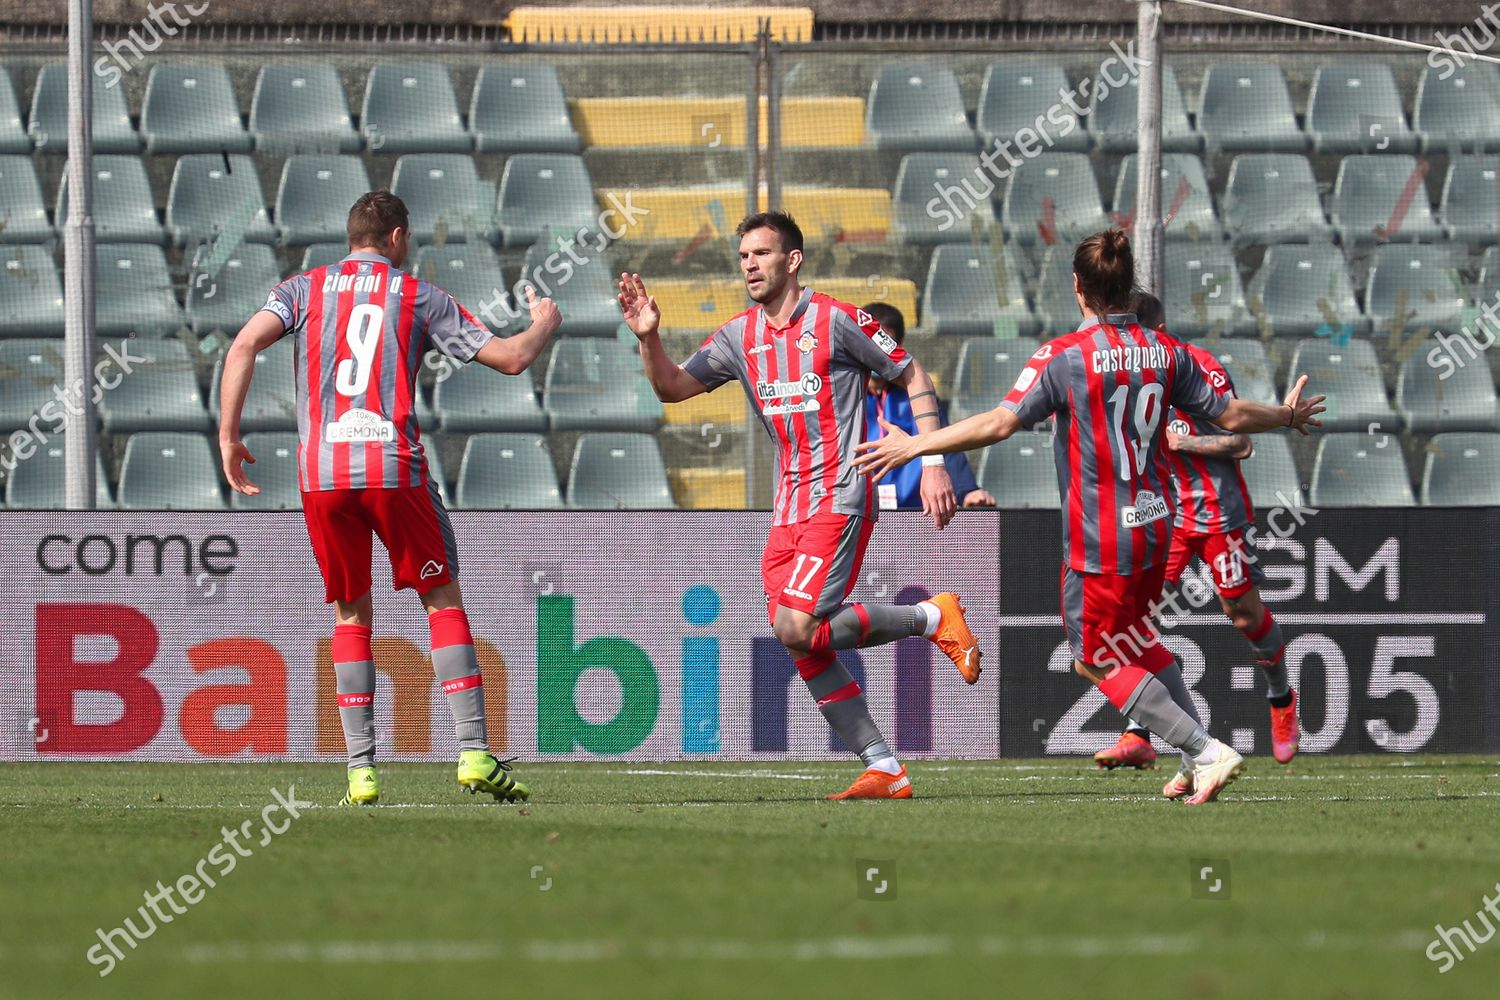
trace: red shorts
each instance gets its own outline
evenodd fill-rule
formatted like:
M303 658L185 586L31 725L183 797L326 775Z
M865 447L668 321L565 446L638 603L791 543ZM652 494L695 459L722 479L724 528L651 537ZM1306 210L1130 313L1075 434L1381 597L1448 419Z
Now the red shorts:
M762 571L769 615L774 622L777 607L782 606L820 617L830 614L842 604L854 587L874 524L870 518L822 512L805 521L772 527L763 556Z
M326 602L357 600L371 589L372 536L378 535L391 561L394 589L414 589L423 594L457 578L456 546L451 526L434 483L420 486L393 488L346 489L302 492L303 510L314 553L325 582Z
M1197 533L1178 528L1173 534L1167 562L1166 581L1177 587L1194 556L1201 557L1210 569L1215 590L1224 600L1242 596L1255 586L1265 582L1264 573L1258 562L1250 559L1251 551L1242 530L1217 533Z
M1160 643L1160 633L1151 615L1151 606L1161 598L1166 564L1159 564L1130 576L1078 572L1064 565L1061 584L1064 627L1075 659L1083 663L1107 668L1118 665L1133 664L1155 672L1171 664L1174 656Z

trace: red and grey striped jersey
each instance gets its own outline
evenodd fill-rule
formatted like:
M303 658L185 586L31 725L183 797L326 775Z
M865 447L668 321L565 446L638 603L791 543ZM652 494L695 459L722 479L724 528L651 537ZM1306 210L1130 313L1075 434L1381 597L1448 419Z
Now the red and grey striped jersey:
M1198 533L1222 533L1244 528L1252 523L1254 515L1248 487L1242 475L1238 459L1205 456L1166 448L1164 454L1174 478L1177 502L1176 527ZM1211 353L1193 344L1183 344L1212 387L1227 399L1235 396L1234 386L1228 373ZM1231 434L1210 421L1192 413L1173 408L1169 414L1169 429L1178 434L1211 437Z
M772 327L759 304L728 321L707 340L681 367L711 390L737 378L777 448L777 477L773 524L798 523L820 513L829 512L876 518L874 486L854 469L855 447L864 441L864 402L869 375L893 382L910 364L910 356L867 312L805 288L786 327Z
M1032 357L1001 405L1013 411L1027 427L1055 415L1054 455L1063 505L1063 556L1074 571L1131 576L1164 561L1170 544L1173 506L1163 452L1168 407L1212 418L1222 413L1228 402L1208 382L1184 345L1170 337L1141 327L1133 314L1109 314L1103 322L1090 318L1080 329L1044 344Z
M272 290L263 310L275 314L295 340L295 371L299 433L299 480L302 491L356 488L394 488L427 484L428 475L416 414L416 377L425 352L431 347L464 363L470 360L493 336L445 291L394 266L387 258L375 254L353 253L340 262L288 278Z

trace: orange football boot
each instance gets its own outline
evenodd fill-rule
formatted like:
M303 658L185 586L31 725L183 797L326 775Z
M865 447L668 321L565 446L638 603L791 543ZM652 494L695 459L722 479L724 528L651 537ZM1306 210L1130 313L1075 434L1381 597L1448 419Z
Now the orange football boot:
M1100 751L1094 755L1094 761L1101 768L1112 769L1123 766L1145 769L1154 767L1157 755L1149 740L1142 737L1131 731L1125 731L1114 746Z
M867 769L846 791L827 795L827 800L878 799L906 799L912 797L911 782L903 765L898 775L892 775L876 769Z
M976 639L967 625L959 596L949 591L935 595L929 601L938 608L941 615L938 627L930 639L956 666L967 684L975 684L981 672L980 662L982 655Z

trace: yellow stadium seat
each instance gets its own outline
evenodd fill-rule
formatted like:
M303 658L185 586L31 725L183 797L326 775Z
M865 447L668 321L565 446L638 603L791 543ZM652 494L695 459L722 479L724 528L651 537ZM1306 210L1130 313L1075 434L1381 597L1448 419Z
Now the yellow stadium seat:
M772 37L780 41L812 41L813 11L809 8L780 7L636 6L608 7L586 6L558 7L519 7L514 8L504 23L513 42L532 43L568 42L627 42L684 43L706 41L741 42L755 39L761 19L767 19Z
M782 189L783 208L795 218L808 239L831 238L839 235L861 241L883 241L890 226L891 198L889 190L874 188L831 188L788 185Z
M662 327L666 329L704 330L716 328L747 308L750 304L742 281L733 278L717 279L667 279L649 280L647 288L656 299L662 314Z
M909 330L917 325L917 290L914 282L907 279L898 279L875 276L864 278L828 278L820 279L815 275L805 276L804 281L818 291L858 307L871 302L886 302L901 311Z
M717 509L737 510L745 508L746 474L743 469L688 468L670 471L669 476L676 501L682 509Z
M693 147L701 149L747 145L745 98L655 97L593 97L572 101L573 123L585 145L591 147Z
M731 427L737 428L745 422L747 402L743 393L730 386L717 391L708 392L679 403L666 404L664 419L668 425Z
M636 239L687 242L700 234L723 237L728 236L745 213L747 195L744 188L731 185L707 185L679 187L647 187L629 189L631 204L645 211L625 234L626 241ZM601 208L611 207L610 195L623 202L626 189L601 189L596 192Z
M782 99L781 146L790 148L861 146L865 141L865 101L859 97L801 97ZM760 144L765 146L768 127L766 120L766 103L763 99L760 106Z

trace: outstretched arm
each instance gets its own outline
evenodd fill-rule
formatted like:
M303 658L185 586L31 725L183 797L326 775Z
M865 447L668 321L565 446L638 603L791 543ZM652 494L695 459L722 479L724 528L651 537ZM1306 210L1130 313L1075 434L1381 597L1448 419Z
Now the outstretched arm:
M1326 397L1320 394L1305 400L1300 397L1309 379L1304 375L1299 377L1282 406L1275 407L1236 398L1231 399L1223 412L1212 421L1226 430L1239 433L1254 434L1291 426L1304 435L1309 433L1308 427L1320 427L1323 423L1315 417L1327 409L1322 404Z
M1001 406L940 429L912 436L881 418L880 423L885 432L884 438L857 446L861 453L855 464L860 471L875 479L919 456L972 450L1006 439L1022 428L1021 421L1013 411Z
M243 468L243 463L256 461L240 439L240 424L244 402L252 379L256 356L280 339L286 328L281 318L270 311L263 310L256 313L239 331L224 359L220 390L219 440L222 466L226 479L236 492L253 496L260 492L259 487L248 478Z
M621 273L618 299L627 327L638 337L645 374L658 398L664 402L679 402L707 391L707 387L670 359L662 345L659 333L660 311L654 298L648 294L641 275Z
M1249 434L1239 433L1224 435L1182 435L1167 430L1167 445L1171 450L1213 458L1240 459L1248 457L1252 449Z
M506 375L518 375L526 371L537 358L561 325L562 317L555 303L549 298L538 299L533 288L529 284L526 289L531 322L525 331L504 339L496 337L490 340L474 355L474 360Z

